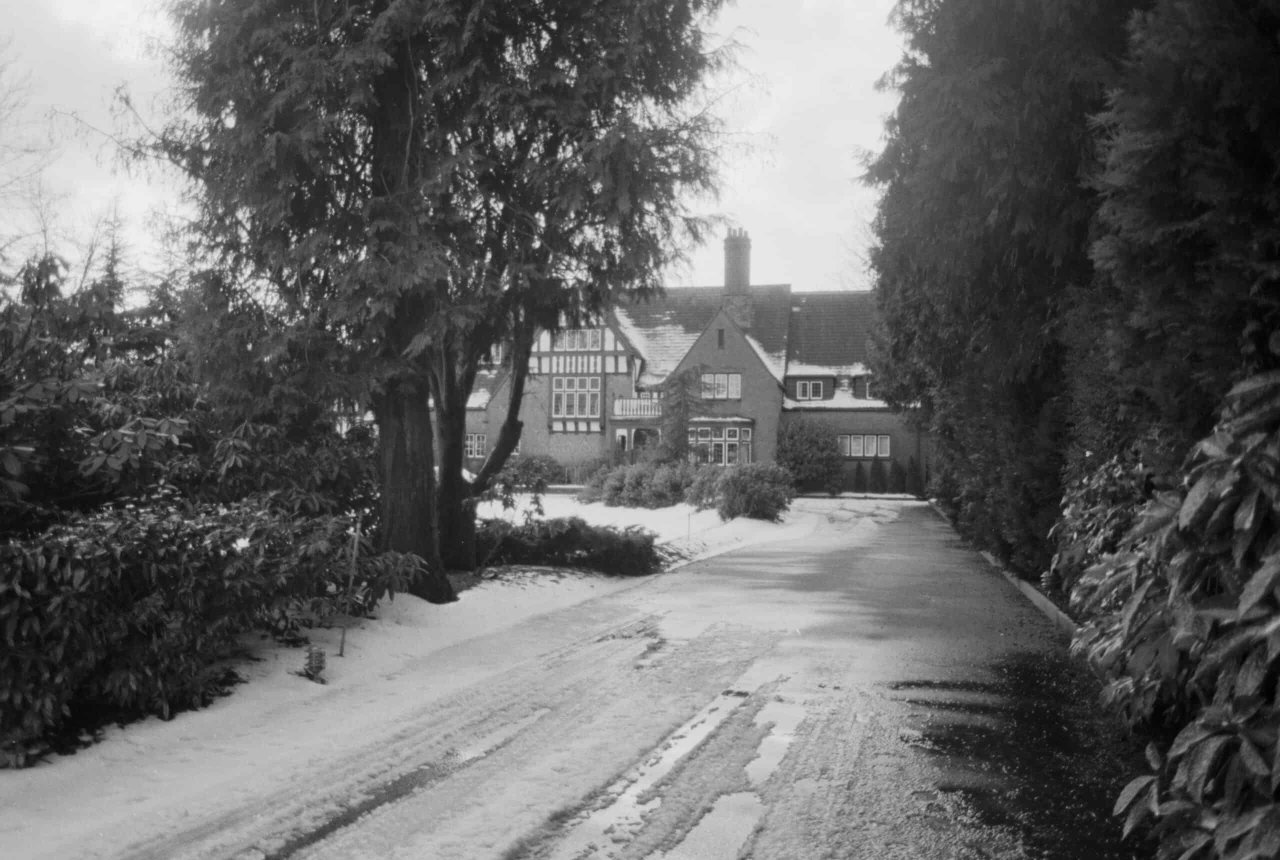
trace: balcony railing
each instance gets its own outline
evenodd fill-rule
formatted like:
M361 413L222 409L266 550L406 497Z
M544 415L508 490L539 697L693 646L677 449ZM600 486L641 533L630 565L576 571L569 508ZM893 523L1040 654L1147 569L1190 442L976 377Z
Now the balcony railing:
M661 416L661 400L646 398L613 398L612 417L616 419L621 418L656 418Z

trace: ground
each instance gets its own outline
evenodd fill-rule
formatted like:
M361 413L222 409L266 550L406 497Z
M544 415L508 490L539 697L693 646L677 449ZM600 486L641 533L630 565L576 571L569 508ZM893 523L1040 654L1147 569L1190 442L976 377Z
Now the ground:
M339 630L320 631L314 639L329 652L326 686L300 678L301 652L262 646L245 685L207 710L112 730L100 745L30 770L0 772L0 857L560 858L567 860L891 857L1135 857L1107 814L1109 802L1134 767L1134 752L1096 706L1096 687L1066 656L1065 639L923 503L904 500L800 500L784 524L718 521L686 509L648 514L655 525L705 558L656 577L627 580L569 574L516 576L480 582L452 606L436 607L402 596L347 632L345 657L336 657ZM635 515L593 506L593 519Z

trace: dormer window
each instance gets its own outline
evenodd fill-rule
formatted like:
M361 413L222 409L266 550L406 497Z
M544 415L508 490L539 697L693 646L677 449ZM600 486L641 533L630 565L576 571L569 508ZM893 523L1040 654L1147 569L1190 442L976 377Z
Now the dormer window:
M818 400L823 399L823 382L819 381L799 381L797 384L797 400Z

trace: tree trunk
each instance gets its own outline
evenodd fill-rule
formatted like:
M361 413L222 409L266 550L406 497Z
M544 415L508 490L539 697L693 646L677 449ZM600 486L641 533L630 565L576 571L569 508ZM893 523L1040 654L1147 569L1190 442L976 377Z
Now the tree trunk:
M440 398L442 407L439 412L440 449L438 455L440 466L440 478L437 490L437 515L439 526L441 556L446 569L468 571L475 570L477 566L475 504L470 485L462 473L464 465L465 421L465 400L459 410L454 403L444 405L445 398Z
M455 600L456 596L441 563L435 517L434 449L426 386L399 378L388 383L387 390L375 403L375 415L378 421L382 484L381 513L381 549L417 554L425 563L425 570L410 583L409 593L434 603L446 603Z

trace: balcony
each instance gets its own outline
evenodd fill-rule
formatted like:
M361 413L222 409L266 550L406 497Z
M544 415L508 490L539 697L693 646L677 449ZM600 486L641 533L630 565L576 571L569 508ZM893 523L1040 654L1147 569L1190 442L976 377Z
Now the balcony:
M657 418L661 416L661 400L646 398L614 398L612 402L612 410L611 414L614 419L626 419Z

